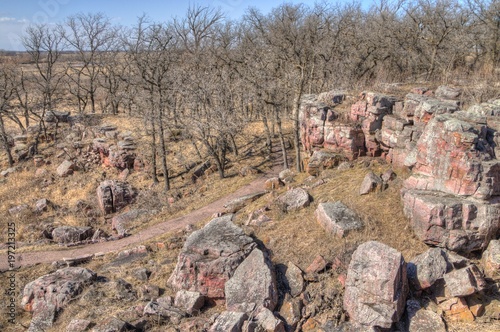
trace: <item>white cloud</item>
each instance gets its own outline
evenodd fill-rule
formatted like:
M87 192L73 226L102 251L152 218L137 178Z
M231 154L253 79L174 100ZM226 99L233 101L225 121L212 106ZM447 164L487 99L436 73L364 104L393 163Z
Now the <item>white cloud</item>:
M16 21L16 19L12 17L0 17L0 22L7 22Z

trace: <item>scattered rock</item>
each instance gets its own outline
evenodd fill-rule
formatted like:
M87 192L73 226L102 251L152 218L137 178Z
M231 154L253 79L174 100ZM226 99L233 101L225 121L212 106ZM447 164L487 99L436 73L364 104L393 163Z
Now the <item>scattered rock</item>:
M285 320L286 324L287 330L294 331L302 317L302 312L303 304L301 298L291 298L290 296L286 296L280 309L279 315Z
M357 214L346 206L341 201L334 202L320 203L315 211L315 215L318 222L328 233L340 237L344 237L351 231L360 229L363 227L363 223Z
M460 89L446 86L439 86L434 93L436 97L446 100L456 100L460 98L462 92Z
M382 179L374 173L370 171L365 177L360 187L359 193L360 195L364 195L374 191L378 189L382 189L383 183Z
M414 313L408 317L409 323L408 332L429 332L431 331L436 332L447 332L446 326L443 320L440 315L430 310L426 310L422 308Z
M200 312L201 308L205 305L205 297L201 293L197 292L192 292L184 290L181 290L176 293L175 300L175 306L185 311L190 315L195 315Z
M174 307L162 301L149 301L144 308L143 315L150 316L154 316L156 319L161 318L165 320L170 320L174 324L179 324L182 318L185 317L185 313L177 308Z
M325 270L328 264L328 263L321 255L317 255L313 261L307 268L305 272L307 273L305 274L312 274L319 273Z
M279 189L279 188L284 186L284 183L278 177L274 177L266 180L264 184L264 189L267 191L271 191Z
M305 288L305 284L303 276L303 273L301 269L291 262L289 262L285 273L286 285L289 290L292 297L295 297L301 294Z
M142 300L149 301L153 300L158 298L160 294L160 290L159 286L150 284L145 284L139 288L140 297Z
M406 264L400 252L386 245L375 241L370 241L360 245L353 254L348 269L344 298L344 308L348 313L352 321L365 326L375 326L383 328L389 328L395 322L399 321L404 311L408 292L408 286L406 274Z
M226 306L228 310L236 311L249 312L264 307L273 310L277 304L278 296L277 286L275 272L269 257L259 249L255 248L236 269L233 275L225 284L225 288Z
M327 151L323 150L315 150L309 160L307 164L306 171L311 175L316 176L320 174L324 169L330 169L338 166L340 162L344 159L340 154Z
M224 205L225 211L227 213L234 213L245 207L247 205L264 195L266 193L264 190L263 192L259 192L250 194L243 196L237 198L232 200Z
M0 171L0 176L2 177L6 177L10 175L11 174L15 173L17 170L17 168L15 167L10 167L5 170L1 172Z
M8 211L11 216L16 217L20 217L24 215L29 214L30 212L29 206L25 204L23 204L10 208Z
M255 167L249 166L243 166L239 171L239 175L243 177L251 175L255 175L261 173L262 173L262 171Z
M285 332L285 326L283 322L279 319L275 317L272 311L266 308L261 308L255 318L259 327L264 331L275 332Z
M225 311L219 314L214 323L210 328L208 332L240 332L244 322L248 317L246 313L240 312Z
M55 242L64 244L68 244L86 240L92 237L94 233L92 227L85 227L65 226L61 226L56 228L52 231L52 237Z
M73 319L68 325L66 328L66 332L82 332L87 331L89 330L92 323L91 321L83 319Z
M397 177L396 173L391 169L386 170L381 176L382 181L386 183L393 180Z
M441 303L440 306L444 312L446 320L457 322L470 322L474 321L474 316L468 307L466 300L463 298L458 297L454 297Z
M303 208L309 206L310 202L310 197L307 191L301 188L296 188L288 191L283 194L276 199L276 201L283 211L288 212L295 211Z
M92 332L117 332L136 331L135 327L124 321L120 319L114 317L110 317L99 323L92 329Z
M35 206L35 207L34 211L37 213L41 213L45 211L47 211L48 207L50 203L47 199L43 198L36 201Z
M210 299L224 299L224 286L239 265L250 253L256 245L252 238L246 236L242 229L236 226L232 222L233 215L225 215L209 222L205 227L192 233L187 239L179 255L177 265L167 283L177 290L181 289L199 292Z
M60 177L65 177L72 174L76 169L76 165L72 161L66 160L65 160L57 167L56 172Z
M111 225L112 229L117 231L118 235L125 235L133 222L140 217L148 213L148 210L139 209L135 209L129 211L113 217L111 221Z

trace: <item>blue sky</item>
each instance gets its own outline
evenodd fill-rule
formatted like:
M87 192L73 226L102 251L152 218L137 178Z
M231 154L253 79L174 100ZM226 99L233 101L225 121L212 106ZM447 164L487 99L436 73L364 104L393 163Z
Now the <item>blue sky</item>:
M133 25L138 17L145 13L154 21L166 21L175 16L184 16L189 5L196 5L218 7L231 18L240 18L249 6L259 8L263 13L267 13L273 8L284 2L289 3L302 3L313 6L316 0L194 0L144 0L140 1L124 0L21 0L0 0L0 49L9 50L23 50L19 37L29 24L38 23L59 23L67 17L81 12L86 13L102 12L116 23L127 26Z

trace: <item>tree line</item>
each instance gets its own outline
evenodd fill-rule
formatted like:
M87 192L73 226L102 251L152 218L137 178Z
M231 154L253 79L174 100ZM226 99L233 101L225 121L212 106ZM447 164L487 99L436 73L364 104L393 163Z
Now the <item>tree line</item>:
M397 82L469 80L483 79L497 81L500 58L500 0L378 0L368 9L363 9L360 3L338 3L320 2L313 6L301 4L283 4L265 14L251 7L239 20L230 20L218 9L196 6L190 7L185 15L166 22L152 22L143 15L132 28L115 25L102 13L77 14L56 25L32 25L25 32L22 40L27 52L18 58L3 57L0 66L0 141L12 166L11 146L4 122L11 121L23 132L34 126L37 133L32 153L37 153L39 139L45 128L44 117L53 110L68 107L81 114L95 113L126 114L144 119L144 125L151 137L150 153L153 181L158 182L157 167L163 169L165 189L169 189L167 136L179 131L197 147L202 146L218 167L220 176L224 177L226 154L239 152L234 140L248 121L258 120L263 122L269 153L272 147L272 137L277 134L282 146L284 167L288 168L282 122L293 124L295 168L301 169L298 113L302 95L334 88L366 88L377 82Z

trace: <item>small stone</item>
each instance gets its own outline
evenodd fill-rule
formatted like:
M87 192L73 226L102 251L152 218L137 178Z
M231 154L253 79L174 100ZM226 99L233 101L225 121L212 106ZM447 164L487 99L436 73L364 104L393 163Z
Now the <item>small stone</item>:
M57 167L56 172L60 177L65 177L70 175L73 174L74 170L76 170L76 166L72 161L66 160L65 160Z
M242 326L244 322L248 317L246 313L240 312L225 311L219 314L214 323L210 328L208 332L237 332L241 331Z
M305 269L306 274L312 274L319 273L325 270L327 266L328 262L320 255L318 255L314 258L313 262Z
M284 186L283 182L278 177L274 177L266 180L264 184L264 189L267 191L271 191L276 190Z
M148 301L153 300L159 297L160 293L160 289L157 285L147 284L142 286L139 290L140 290L140 299Z
M175 306L185 311L190 315L198 314L205 303L205 297L201 293L197 292L192 292L184 290L179 290L176 295L174 302Z
M276 201L283 211L288 212L295 211L303 208L309 206L310 202L310 197L307 191L301 188L296 188L288 191L283 194L276 199Z
M73 318L66 328L66 332L83 332L89 330L92 323L91 321L83 319L74 319Z
M287 268L285 275L286 280L288 288L292 297L299 296L303 291L305 287L302 270L293 263L289 262Z
M360 187L359 193L360 195L364 195L374 191L378 188L381 188L383 185L382 179L372 172L369 172L365 177Z

